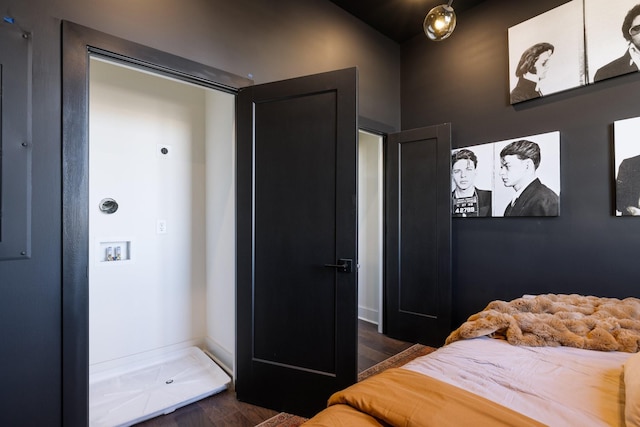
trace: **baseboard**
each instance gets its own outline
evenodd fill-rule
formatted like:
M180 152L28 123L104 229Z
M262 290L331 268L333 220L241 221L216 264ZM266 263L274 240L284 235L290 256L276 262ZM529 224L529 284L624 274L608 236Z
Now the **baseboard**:
M229 351L223 347L210 337L205 337L205 349L207 354L224 370L235 380L234 369L234 354Z
M358 318L360 319L377 325L378 324L379 314L377 310L372 309L360 306L358 308Z

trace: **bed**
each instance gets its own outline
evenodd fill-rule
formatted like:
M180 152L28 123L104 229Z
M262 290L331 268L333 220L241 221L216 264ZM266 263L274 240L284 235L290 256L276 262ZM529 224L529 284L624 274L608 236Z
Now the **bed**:
M617 299L575 295L546 294L520 298L507 302L494 300L482 311L473 315L447 338L446 344L432 353L418 358L399 368L389 369L334 394L329 398L328 407L305 423L305 427L336 426L540 426L640 426L640 300L636 298Z

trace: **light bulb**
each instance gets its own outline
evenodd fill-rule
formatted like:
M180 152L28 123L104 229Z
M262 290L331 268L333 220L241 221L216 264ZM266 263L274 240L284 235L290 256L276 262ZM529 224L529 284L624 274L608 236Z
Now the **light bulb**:
M446 4L442 4L431 9L424 19L423 26L424 31L428 38L435 41L439 41L448 38L456 27L456 16L452 7Z

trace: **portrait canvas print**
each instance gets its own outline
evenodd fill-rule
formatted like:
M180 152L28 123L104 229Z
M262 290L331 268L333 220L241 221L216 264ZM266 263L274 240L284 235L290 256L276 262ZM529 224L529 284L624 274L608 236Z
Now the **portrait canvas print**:
M574 0L509 28L508 33L510 103L513 104L581 86L586 84L583 11L583 0Z
M453 149L451 159L451 211L453 217L506 217L558 216L560 212L560 133L558 131L496 142Z
M640 63L640 0L584 0L586 46L587 52L587 65L590 84L596 82L613 77L638 71L638 63Z
M556 131L498 142L494 143L495 183L493 194L493 216L497 217L502 216L508 217L519 216L560 216L560 133Z
M484 144L452 150L451 170L452 176L451 184L452 194L452 217L492 217L493 160L493 144Z
M640 117L637 117L614 122L614 145L615 181L616 195L615 210L616 216L640 216L640 143L637 137L640 131Z

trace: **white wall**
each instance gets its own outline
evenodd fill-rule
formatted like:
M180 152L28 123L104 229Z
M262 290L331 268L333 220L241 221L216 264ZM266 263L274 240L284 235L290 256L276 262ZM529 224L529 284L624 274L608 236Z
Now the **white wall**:
M207 197L206 208L207 214L206 232L207 317L207 347L223 365L234 372L235 336L235 199L235 96L217 91L206 91L206 154L207 172L206 177Z
M223 354L221 359L233 360L234 337L233 182L233 126L234 97L161 77L97 60L92 60L90 91L90 262L89 273L90 365L206 342ZM130 259L107 262L103 261L106 242L130 242ZM112 197L120 204L117 212L108 216L98 210L98 204L104 197ZM165 221L166 233L158 233L158 221ZM165 156L159 151L163 146L169 150ZM213 114L220 121L209 120ZM212 173L209 163L216 168Z
M358 213L359 217L358 232L358 261L359 265L358 290L358 317L378 325L381 313L380 306L381 301L382 275L383 212L382 207L383 198L382 137L360 130L359 135L358 162Z

